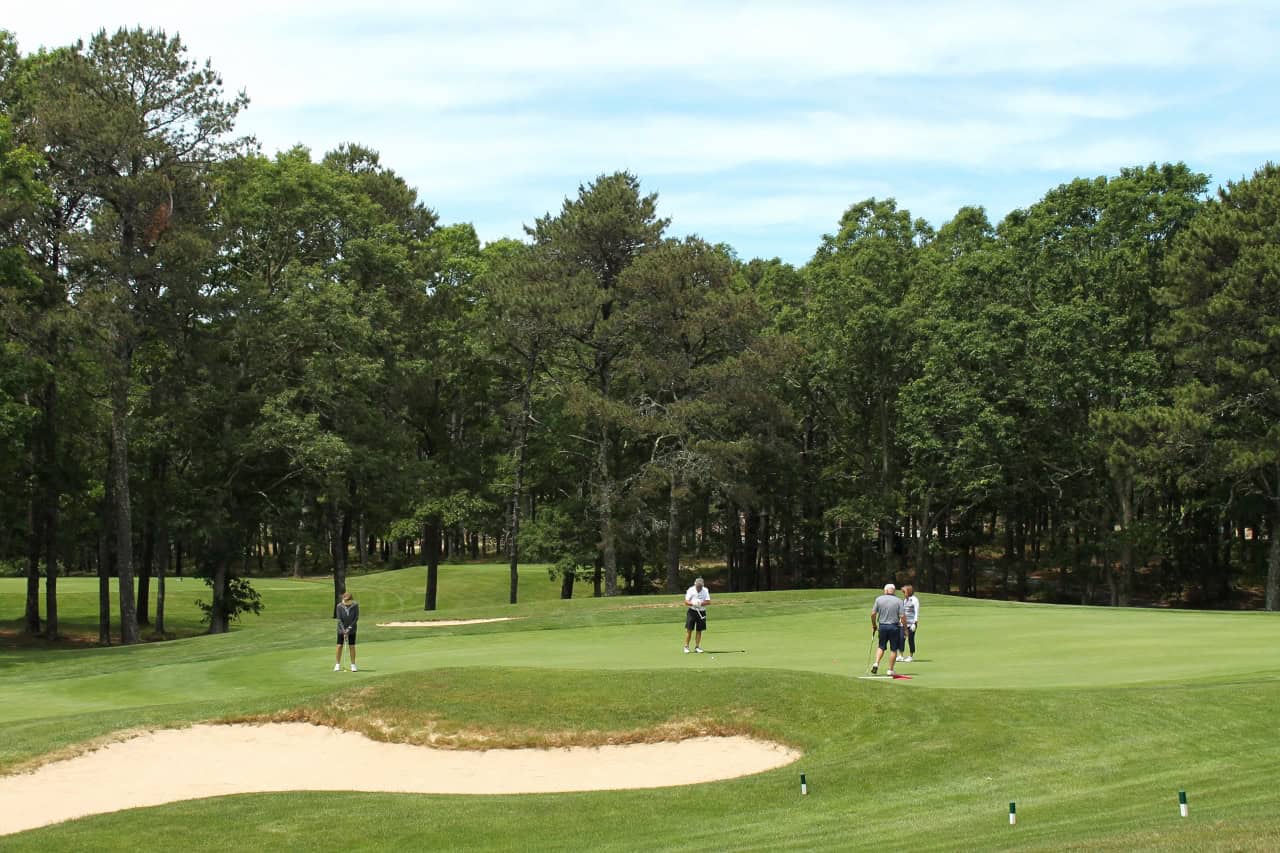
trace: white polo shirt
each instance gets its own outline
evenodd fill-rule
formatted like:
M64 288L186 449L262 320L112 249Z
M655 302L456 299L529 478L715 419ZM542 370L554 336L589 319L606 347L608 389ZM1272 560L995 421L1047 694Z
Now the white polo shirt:
M696 584L688 589L685 598L686 605L696 610L700 613L704 612L704 604L712 599L709 592L705 585L701 590L698 590Z

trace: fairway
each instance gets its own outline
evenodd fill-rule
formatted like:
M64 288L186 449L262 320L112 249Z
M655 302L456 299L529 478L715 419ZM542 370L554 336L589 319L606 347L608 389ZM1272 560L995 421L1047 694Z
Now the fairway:
M581 747L674 740L702 735L745 736L794 748L802 757L792 765L731 780L637 790L485 795L304 791L223 796L100 815L4 837L5 850L127 850L178 830L191 850L222 850L233 833L246 847L302 849L541 849L644 850L905 849L1274 849L1280 845L1280 819L1272 779L1280 754L1274 735L1274 709L1280 701L1280 621L1273 614L1089 608L1019 604L925 595L916 661L898 666L911 680L866 679L871 590L818 590L716 595L702 655L681 655L683 611L676 597L559 600L543 569L523 570L520 606L507 605L505 566L446 566L441 569L441 609L427 615L421 608L423 572L417 568L352 577L348 585L362 605L360 673L332 672L331 586L323 580L258 580L265 608L227 633L124 648L0 648L0 719L8 735L0 745L0 772L12 773L136 732L203 722L313 722L389 742L462 748ZM93 626L97 579L65 578L59 583L67 625ZM169 582L170 625L194 634L203 584ZM1 612L21 612L21 581L0 579ZM428 627L378 627L427 619L469 623ZM140 775L171 772L155 761L131 769ZM1179 817L1178 791L1188 791L1189 817ZM1008 803L1017 802L1018 825L1009 826Z

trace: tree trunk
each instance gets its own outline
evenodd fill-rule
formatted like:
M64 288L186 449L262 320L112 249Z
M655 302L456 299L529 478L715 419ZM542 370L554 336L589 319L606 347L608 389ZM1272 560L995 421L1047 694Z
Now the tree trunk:
M927 490L923 496L918 521L918 528L915 540L915 569L917 581L927 586L931 573L927 570L928 547L932 534L931 511L931 495Z
M55 371L50 371L40 396L41 412L39 449L41 462L36 480L40 502L41 532L44 545L46 614L44 630L46 639L53 641L58 637L57 578L57 559L60 485L57 470L57 410L58 386ZM46 346L51 363L59 353L59 333L56 325L49 330ZM46 292L51 298L49 306L65 303L66 295L62 286L46 288ZM55 265L60 264L61 249L55 245L51 259Z
M770 542L771 538L771 508L767 504L760 514L759 531L759 542L763 585L765 589L772 591L775 587L775 579L773 573Z
M509 559L509 604L516 604L518 596L518 584L519 540L523 478L526 450L527 428L531 414L531 388L534 368L532 363L528 368L521 394L521 408L518 422L516 426L514 478L512 492L510 498L510 523L507 538L507 547Z
M737 560L740 535L739 517L736 507L727 503L725 509L725 548L727 580L730 592L739 592L738 574L735 569Z
M57 639L59 623L57 598L57 535L58 513L57 496L56 492L46 500L44 539L46 548L45 553L46 577L45 591L46 597L46 609L45 632L46 639L52 641ZM71 568L70 562L67 569Z
M1133 495L1132 477L1118 478L1115 486L1119 500L1121 514L1122 534L1119 572L1115 603L1119 606L1129 606L1135 568L1134 561L1134 550L1132 540L1132 529L1134 522Z
M111 645L110 622L110 578L113 573L113 556L115 552L111 542L112 537L111 510L113 505L112 492L114 479L109 470L114 464L114 455L108 447L108 474L105 485L103 500L100 510L97 563L99 585L99 645ZM111 437L108 433L108 445Z
M331 611L335 618L337 605L341 598L342 593L346 591L346 575L347 571L345 547L345 542L343 536L343 520L339 518L338 511L332 500L327 506L326 512L328 523L333 579L333 588L334 592Z
M576 574L576 568L563 572L561 580L561 588L560 595L561 599L566 600L572 599Z
M673 467L670 478L668 512L668 524L666 558L666 569L665 592L676 593L681 592L681 582L679 574L680 540L681 533L678 500L680 477L678 470Z
M339 533L339 543L340 547L339 554L344 576L344 585L349 563L350 543L352 538L354 517L352 509L348 508L343 511Z
M433 516L424 524L423 533L423 544L427 567L427 573L424 604L424 610L433 611L437 609L438 569L441 551L441 521L439 517Z
M24 633L37 636L41 630L39 602L40 598L40 578L39 565L42 552L42 538L41 533L43 514L37 506L39 491L37 487L32 493L28 506L29 539L28 546L28 560L26 574L26 594L24 612Z
M158 564L159 569L157 575L156 615L154 629L157 635L163 637L165 630L166 577L168 573L172 547L169 540L168 525L162 520L160 524L160 542L162 547L161 558Z
M789 510L784 513L781 533L782 543L782 562L781 571L787 584L794 588L797 574L794 562L793 551L793 513Z
M1273 501L1273 509L1268 531L1270 538L1268 553L1264 606L1267 611L1274 611L1280 608L1280 501Z
M111 422L112 438L111 447L112 461L111 468L115 531L114 544L120 613L121 642L126 645L137 643L139 639L134 597L135 593L132 557L132 523L128 461L128 405L129 379L132 358L127 344L120 344L119 376L113 381Z
M229 544L222 533L217 533L218 540L212 549L212 599L208 634L219 634L229 632L228 606L228 600L230 549Z
M292 571L292 576L297 579L303 578L302 562L307 516L310 510L310 504L308 497L304 494L301 501L300 514L297 529L297 536L294 546L294 555Z
M150 589L150 580L153 572L155 540L155 512L152 507L148 507L146 519L144 523L142 565L138 575L136 615L139 626L150 623L149 611Z
M614 484L609 462L610 444L607 425L601 429L600 443L598 448L597 463L599 482L600 542L605 584L605 595L614 596L618 595L617 580L617 561L613 511Z
M880 491L881 501L885 500L889 493L890 471L890 448L889 403L887 395L881 395L879 402L880 441L882 457ZM893 532L896 528L896 520L892 521L887 517L881 521L881 554L884 569L888 571L893 555Z

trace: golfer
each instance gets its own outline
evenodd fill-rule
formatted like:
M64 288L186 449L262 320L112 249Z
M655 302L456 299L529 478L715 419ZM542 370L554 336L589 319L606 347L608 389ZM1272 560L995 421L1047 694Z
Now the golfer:
M685 602L687 608L685 624L686 634L683 651L686 655L690 652L689 643L690 637L696 630L695 647L696 653L703 653L701 646L701 637L706 628L706 615L705 608L711 601L710 592L705 588L703 577L698 577L690 588L686 591Z
M905 620L902 600L895 595L895 586L891 583L885 585L883 594L877 597L871 613L873 636L878 632L878 647L871 673L876 674L883 655L887 647L890 653L887 675L894 676L894 663L902 649L902 637Z
M918 625L920 606L919 600L914 594L914 588L912 584L906 584L903 588L903 603L905 627L904 648L906 656L901 658L901 662L912 662L916 649L916 632Z
M342 651L344 638L349 649L350 667L351 672L357 672L356 655L357 626L359 615L359 606L349 591L344 591L341 600L336 609L337 625L337 636L336 659L333 672L339 672L341 668Z

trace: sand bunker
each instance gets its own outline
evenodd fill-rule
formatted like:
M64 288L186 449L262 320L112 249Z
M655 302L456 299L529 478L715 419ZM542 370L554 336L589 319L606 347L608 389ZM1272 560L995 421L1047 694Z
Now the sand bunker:
M261 725L198 725L187 729L158 731L113 744L78 757L45 765L30 773L0 777L0 836L83 816L190 799L241 793L316 790L456 794L513 794L663 787L728 779L784 766L798 759L801 754L784 746L741 737L704 737L675 742L618 746L464 751L377 742L359 734L302 723L277 723Z
M522 617L500 617L494 618L455 620L409 621L397 621L381 623L377 623L377 627L443 627L509 621Z

